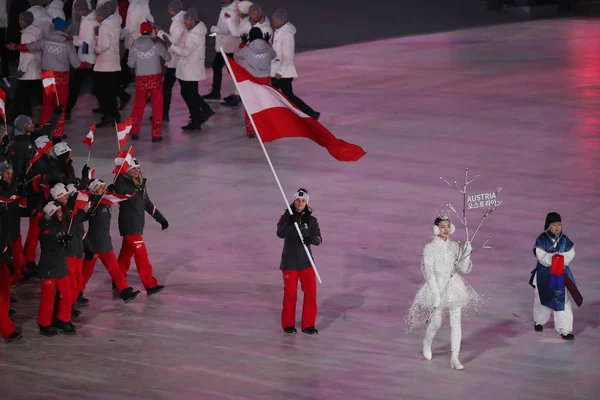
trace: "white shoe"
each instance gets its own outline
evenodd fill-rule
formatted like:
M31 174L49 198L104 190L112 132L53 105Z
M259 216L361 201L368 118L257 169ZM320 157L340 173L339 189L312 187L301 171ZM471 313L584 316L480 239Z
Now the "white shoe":
M427 340L423 340L423 355L426 360L431 360L432 358L432 356L431 343L427 342Z
M464 370L465 368L460 362L457 356L452 356L451 361L451 368L454 369L461 371L459 370Z

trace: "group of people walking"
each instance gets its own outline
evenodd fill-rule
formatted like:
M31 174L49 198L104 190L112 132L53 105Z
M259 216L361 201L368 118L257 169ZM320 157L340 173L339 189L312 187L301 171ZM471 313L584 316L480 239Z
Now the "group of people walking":
M173 86L178 82L189 113L189 122L180 128L185 131L198 131L215 112L207 102L221 100L224 62L221 49L230 57L245 65L250 72L279 90L304 113L318 120L320 115L293 93L292 82L297 75L294 62L296 28L289 22L286 10L280 9L273 14L273 27L258 5L246 0L220 0L222 7L216 24L208 30L195 7L185 8L183 0L172 0L166 4L166 11L172 19L167 31L157 26L148 0L73 0L68 18L64 10L68 6L61 0L46 0L44 6L33 6L19 14L18 19L22 32L20 44L7 43L4 49L21 52L16 78L17 82L16 96L8 115L32 115L32 104L39 98L43 99L39 125L45 125L57 104L66 104L66 109L51 136L65 139L64 128L65 120L69 121L85 82L91 77L98 106L93 111L102 116L96 126L100 128L112 126L123 119L121 113L132 96L125 90L135 79L135 102L130 116L134 123L132 139L139 137L145 107L149 99L152 104L152 141L159 142L163 140L163 123L169 121ZM206 35L215 36L216 55L212 64L213 79L211 92L203 96L198 93L199 82L205 79ZM239 107L241 99L231 79L230 94L223 99L222 106ZM56 93L42 90L42 80L52 75L56 86ZM247 136L254 137L254 132L246 116Z

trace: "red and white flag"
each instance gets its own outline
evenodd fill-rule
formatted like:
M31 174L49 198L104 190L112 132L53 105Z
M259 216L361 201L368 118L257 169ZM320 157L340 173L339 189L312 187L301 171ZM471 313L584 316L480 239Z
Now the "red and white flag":
M367 153L361 147L344 141L335 137L331 132L317 121L300 110L278 91L268 84L261 83L241 66L230 58L229 62L231 66L247 111L252 117L263 142L270 142L281 138L300 137L308 138L321 146L325 147L330 154L339 161L357 161Z
M47 200L51 198L51 190L49 184L40 183L40 188L43 194L45 200Z
M6 197L0 196L0 203L11 203L16 201L21 198L19 197L21 196L13 195L10 197Z
M117 156L115 159L115 166L112 173L119 174L126 174L129 167L133 162L133 158L134 150L133 146L130 146L129 150L125 150L117 152Z
M34 164L36 162L49 150L53 148L53 145L51 141L49 141L45 143L43 147L37 149L37 152L30 162L29 165L30 166Z
M77 214L79 210L83 210L89 201L89 196L83 191L78 191L76 200L73 211L73 217Z
M0 116L4 119L2 120L6 121L6 108L5 110L6 104L6 94L1 88L0 90Z
M42 71L41 73L41 77L44 90L47 95L54 95L54 93L57 93L56 83L53 71Z
M93 168L89 170L88 177L90 181L93 180L95 176L96 168Z
M130 118L125 121L121 123L117 123L116 126L119 148L120 149L124 146L131 131L133 126L133 122L131 118Z
M107 191L101 199L101 204L107 205L111 206L130 199L135 195L135 193L130 195L126 194L123 194L123 195Z
M88 145L91 152L92 148L94 141L95 130L96 128L94 124L90 124L90 129L83 141L83 143Z

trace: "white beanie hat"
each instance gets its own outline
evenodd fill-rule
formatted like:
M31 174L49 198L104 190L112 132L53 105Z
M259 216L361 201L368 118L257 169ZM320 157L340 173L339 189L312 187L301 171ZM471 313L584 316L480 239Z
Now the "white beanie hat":
M90 191L95 192L96 192L98 188L106 184L103 181L99 179L95 179L90 182L89 187Z
M66 186L67 194L70 195L71 195L77 192L78 191L77 187L73 184L69 184Z
M300 198L305 200L308 205L309 197L308 190L301 188L294 194L294 201Z
M242 0L238 5L238 10L244 14L246 14L246 16L249 12L249 8L253 5L253 3L247 0Z
M55 202L51 201L44 206L43 211L48 219L49 219L62 207Z
M58 183L52 187L50 191L53 198L54 199L56 200L64 196L69 194L69 193L67 189L63 183Z
M37 148L39 149L43 147L49 142L50 142L50 140L46 134L35 139L35 143Z
M67 153L72 150L66 142L59 142L54 145L54 152L57 157L63 154Z
M141 168L141 166L137 158L132 158L132 163L129 165L128 170L128 171L133 169L136 168Z

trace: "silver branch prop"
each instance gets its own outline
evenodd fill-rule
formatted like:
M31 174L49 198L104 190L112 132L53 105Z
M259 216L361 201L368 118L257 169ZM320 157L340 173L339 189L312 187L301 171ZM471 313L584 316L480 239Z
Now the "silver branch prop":
M472 243L486 218L501 205L502 201L496 200L489 203L485 212L479 221L472 236L469 238L469 227L467 217L467 203L468 195L467 193L468 185L480 177L477 175L470 180L468 175L469 169L465 168L465 179L461 190L459 189L456 180L452 185L449 181L442 177L439 178L456 192L462 194L463 198L462 217L457 211L455 207L450 203L445 206L455 215L465 228L466 241L465 246L461 247L459 241L459 251L454 264L454 268L441 296L440 303L445 297L452 279L456 273L459 265L464 259L470 257L477 249L493 249L493 247L488 245L491 238L489 236L482 245L475 249L472 248L468 255L466 253L467 243ZM498 187L493 193L493 199L496 199L503 187ZM433 307L427 322L428 324L437 307Z

